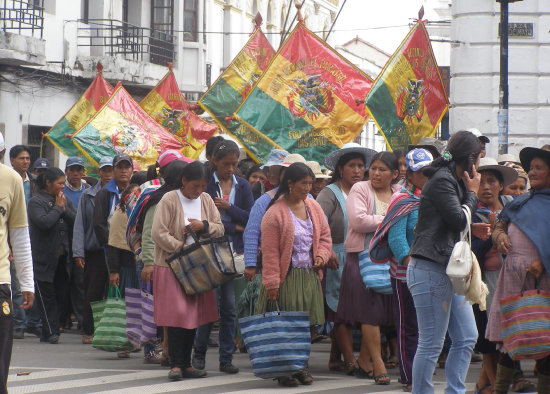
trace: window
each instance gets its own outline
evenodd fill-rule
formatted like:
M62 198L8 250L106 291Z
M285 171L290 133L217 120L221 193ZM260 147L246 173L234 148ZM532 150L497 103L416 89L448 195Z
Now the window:
M198 23L198 0L184 0L184 40L196 42L198 39L197 29Z
M31 158L31 165L38 157L44 157L48 159L53 166L54 162L54 148L50 141L42 136L50 129L50 127L44 126L28 125L27 132L27 142L26 144L29 148L31 152L30 154ZM42 155L39 154L42 152Z
M164 33L172 36L173 32L173 0L153 0L151 4L152 8L151 17L151 27L153 31ZM187 0L185 3L187 4Z

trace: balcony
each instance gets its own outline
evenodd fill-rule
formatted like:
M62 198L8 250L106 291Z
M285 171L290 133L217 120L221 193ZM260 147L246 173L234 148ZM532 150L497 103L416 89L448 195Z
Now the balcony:
M42 39L43 29L43 0L0 0L0 64L4 64L16 66L23 65L30 66L45 65L46 60L45 55L45 43Z
M173 62L175 49L174 38L168 34L137 26L118 20L96 19L90 19L79 22L77 42L79 49L89 50L89 56L112 56L135 62L148 62L159 65L166 66L167 62Z

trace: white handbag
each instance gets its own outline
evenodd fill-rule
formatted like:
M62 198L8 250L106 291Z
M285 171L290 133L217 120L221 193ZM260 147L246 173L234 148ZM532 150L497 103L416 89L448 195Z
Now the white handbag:
M471 249L471 213L469 207L463 204L462 208L467 218L466 228L461 233L460 240L455 244L446 269L446 272L453 286L455 294L460 295L465 295L469 289L471 276L470 277L473 261L473 253Z

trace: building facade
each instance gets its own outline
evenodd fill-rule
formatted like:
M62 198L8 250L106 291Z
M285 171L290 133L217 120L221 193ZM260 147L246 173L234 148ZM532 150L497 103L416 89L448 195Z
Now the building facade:
M63 167L66 158L42 137L69 109L82 94L95 75L97 61L102 63L104 77L114 85L120 80L138 102L167 73L167 62L173 63L173 70L181 90L189 101L195 102L225 68L246 42L254 26L254 17L259 11L263 19L262 27L275 49L279 47L282 36L296 23L294 2L290 0L0 0L0 131L4 134L7 148L22 143L31 146L33 160L41 155L48 158L55 165ZM338 11L339 0L307 1L302 10L306 25L321 36L329 29Z

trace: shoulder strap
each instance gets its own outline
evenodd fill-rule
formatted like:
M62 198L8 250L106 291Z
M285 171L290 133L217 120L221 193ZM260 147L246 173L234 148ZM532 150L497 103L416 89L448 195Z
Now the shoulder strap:
M342 210L344 218L344 234L347 234L348 222L348 218L346 210L346 201L342 191L335 182L327 186L334 194Z
M467 222L465 229L461 232L461 240L466 240L467 237L469 241L470 246L471 244L471 213L470 208L466 205L462 205L462 209L464 212L466 216Z

